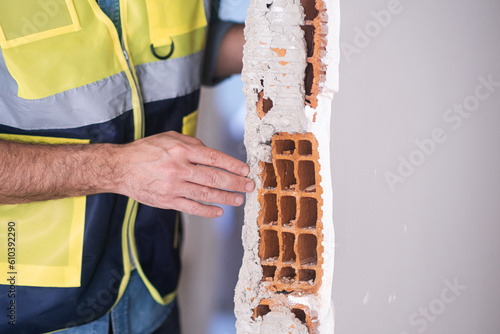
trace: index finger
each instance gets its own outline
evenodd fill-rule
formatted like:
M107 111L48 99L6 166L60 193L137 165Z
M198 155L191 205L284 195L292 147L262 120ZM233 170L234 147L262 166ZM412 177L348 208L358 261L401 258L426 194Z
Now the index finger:
M187 157L189 162L193 163L213 167L219 168L238 175L247 176L249 172L249 168L247 164L239 160L212 148L200 146L192 148L194 153Z

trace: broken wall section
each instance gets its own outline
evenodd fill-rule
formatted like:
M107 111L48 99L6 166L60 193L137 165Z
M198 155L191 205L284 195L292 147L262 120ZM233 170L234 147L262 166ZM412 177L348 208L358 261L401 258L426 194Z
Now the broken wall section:
M244 257L235 297L235 309L238 333L309 333L333 333L333 312L330 298L333 269L334 240L331 207L332 199L329 155L331 98L337 86L338 50L334 47L338 42L338 2L327 0L253 0L249 7L245 31L244 66L242 76L248 111L244 136L251 176L256 182L256 190L247 196L243 234Z

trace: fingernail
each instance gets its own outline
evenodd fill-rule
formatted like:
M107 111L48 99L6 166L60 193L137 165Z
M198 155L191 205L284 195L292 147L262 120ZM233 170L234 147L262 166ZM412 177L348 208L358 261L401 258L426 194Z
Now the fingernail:
M222 216L223 214L223 210L222 209L218 209L216 214L218 215L216 216Z
M235 198L235 202L238 206L242 204L244 200L243 196L238 196Z
M254 188L254 182L252 181L248 182L247 183L245 186L245 190L248 192L251 192Z
M243 176L247 176L249 173L249 167L246 166L241 169L241 173Z

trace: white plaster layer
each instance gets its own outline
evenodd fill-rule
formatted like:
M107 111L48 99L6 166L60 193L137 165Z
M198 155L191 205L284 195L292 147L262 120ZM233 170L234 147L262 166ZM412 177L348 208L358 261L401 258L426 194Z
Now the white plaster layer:
M279 333L296 334L308 334L308 330L306 326L301 323L287 308L283 308L272 311L265 316L263 318L259 333L264 334L275 334Z
M250 170L249 177L256 181L256 189L261 188L259 161L271 162L271 139L277 132L300 133L312 132L318 140L319 158L323 205L323 270L322 285L316 294L280 294L271 292L261 285L262 269L259 256L259 230L257 222L260 206L257 197L257 190L247 195L244 226L242 236L244 251L243 263L236 288L235 301L236 326L238 334L251 334L308 333L307 329L286 307L278 306L262 317L252 320L253 310L262 299L280 300L280 305L302 304L309 307L312 315L318 324L317 334L332 334L334 329L333 306L331 302L331 292L334 262L334 241L332 193L330 162L330 134L331 102L334 92L338 91L339 35L340 12L338 0L324 0L328 18L328 23L323 32L327 31L326 51L322 55L322 64L327 65L325 79L321 82L318 97L318 106L314 109L305 106L304 77L306 65L306 48L303 31L300 27L304 22L304 15L300 0L252 0L248 10L245 30L244 65L242 76L248 111L245 128L245 142ZM258 94L262 91L265 99L270 98L274 105L261 120L257 113Z

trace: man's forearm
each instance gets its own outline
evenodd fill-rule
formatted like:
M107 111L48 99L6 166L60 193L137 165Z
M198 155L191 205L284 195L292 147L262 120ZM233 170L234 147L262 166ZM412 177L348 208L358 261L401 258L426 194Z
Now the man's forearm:
M69 197L74 197L104 192L112 192L116 185L120 172L117 157L115 145L108 144L86 145L45 145L20 143L0 140L0 204L15 204Z
M171 131L144 138L128 144L50 145L24 144L0 140L0 204L16 204L109 192L128 196L141 203L159 208L180 210L187 213L209 217L216 217L222 215L222 208L205 203L223 204L237 206L242 204L244 200L243 196L235 192L249 192L254 190L254 182L245 177L250 170L245 163L206 146L197 139Z

